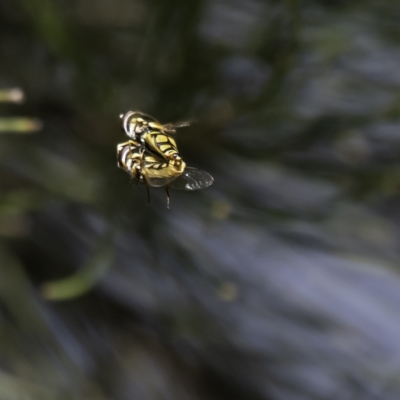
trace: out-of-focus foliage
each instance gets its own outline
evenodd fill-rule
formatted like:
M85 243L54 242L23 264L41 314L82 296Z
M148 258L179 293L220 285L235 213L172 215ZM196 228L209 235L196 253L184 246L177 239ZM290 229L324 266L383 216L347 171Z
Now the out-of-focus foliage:
M145 400L168 399L359 400L400 398L400 281L399 277L400 211L400 8L395 1L197 0L62 0L0 0L0 88L23 87L28 100L22 107L0 102L0 117L24 115L44 121L43 131L33 135L0 135L0 399L136 399ZM172 192L171 210L166 210L163 190L152 190L152 204L147 207L145 189L130 184L128 175L116 167L116 144L126 139L119 129L118 115L130 109L142 110L165 122L194 117L200 121L177 135L180 151L188 165L205 169L216 178L213 187L196 193Z
M15 118L0 117L0 133L31 133L37 131L41 129L42 125L40 121L36 119L27 118L23 118L19 117ZM14 88L10 89L6 89L0 90L0 103L8 103L19 104L24 101L24 94L22 90L18 88Z

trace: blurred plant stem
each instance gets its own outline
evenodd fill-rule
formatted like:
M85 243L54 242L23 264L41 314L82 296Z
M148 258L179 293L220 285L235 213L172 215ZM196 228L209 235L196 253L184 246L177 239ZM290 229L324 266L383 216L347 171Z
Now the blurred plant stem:
M37 119L25 118L0 118L0 133L30 133L35 132L41 129L42 125L41 121Z
M48 300L52 300L56 301L72 299L82 295L89 291L96 284L109 268L112 264L114 253L114 249L112 237L111 235L106 235L100 242L92 257L88 261L76 274L61 280L45 283L42 287L43 296Z
M0 133L29 133L37 131L41 129L42 125L41 121L37 119L25 118L0 118ZM10 89L6 89L0 90L0 103L15 103L20 104L25 100L25 96L23 91L19 88L14 88Z
M19 88L11 88L13 89L1 90L0 91L0 102L17 103L21 103L24 101L25 97L23 91Z

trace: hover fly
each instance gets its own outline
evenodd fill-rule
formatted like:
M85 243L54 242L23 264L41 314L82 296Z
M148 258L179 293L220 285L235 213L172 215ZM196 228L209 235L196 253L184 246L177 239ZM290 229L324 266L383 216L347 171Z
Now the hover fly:
M135 140L128 141L117 146L117 153L118 167L123 169L129 173L131 177L137 184L141 183L146 184L148 197L148 203L150 203L150 193L149 186L158 187L165 186L167 198L167 208L169 208L169 187L181 190L187 190L191 191L205 188L209 186L213 183L213 177L206 172L195 168L187 167L185 162L181 159L179 155L175 156L170 161L163 158L147 149L145 145Z
M191 121L187 121L179 123L174 123L162 124L152 117L146 114L136 111L128 111L127 113L120 116L122 125L122 128L129 138L135 141L139 141L143 146L147 146L149 150L167 160L172 160L175 158L180 158L175 140L170 135L176 133L176 129L188 126L190 125Z

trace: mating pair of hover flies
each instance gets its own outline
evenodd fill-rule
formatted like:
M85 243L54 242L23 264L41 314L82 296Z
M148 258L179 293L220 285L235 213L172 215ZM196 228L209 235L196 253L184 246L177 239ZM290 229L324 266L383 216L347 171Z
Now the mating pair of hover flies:
M148 200L150 204L150 186L157 187L165 186L167 197L167 206L169 209L169 188L192 191L205 188L213 184L213 178L207 172L187 166L179 154L175 140L170 136L176 133L176 129L189 126L191 121L186 122L162 124L152 117L137 111L130 111L120 116L123 130L130 139L126 142L117 145L117 153L118 166L128 172L134 181L147 185Z

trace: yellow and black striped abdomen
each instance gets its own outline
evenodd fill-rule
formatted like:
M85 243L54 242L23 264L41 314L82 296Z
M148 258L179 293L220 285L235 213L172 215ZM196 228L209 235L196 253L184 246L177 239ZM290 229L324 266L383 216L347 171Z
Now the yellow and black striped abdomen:
M182 174L186 167L186 165L180 157L175 157L171 160L167 160L146 150L136 141L130 140L130 141L117 145L117 152L118 166L128 172L132 177L142 181L142 176L150 186L162 186L167 184Z
M145 152L144 163L144 168L143 173L149 178L161 178L176 177L182 174L186 166L186 165L182 160L178 165L175 160L167 161L159 158L152 155L147 155Z
M156 153L160 155L165 159L170 160L175 159L177 154L179 157L179 155L176 143L174 139L168 135L164 134L163 132L157 131L152 131L147 133L143 136L145 141L150 149Z

